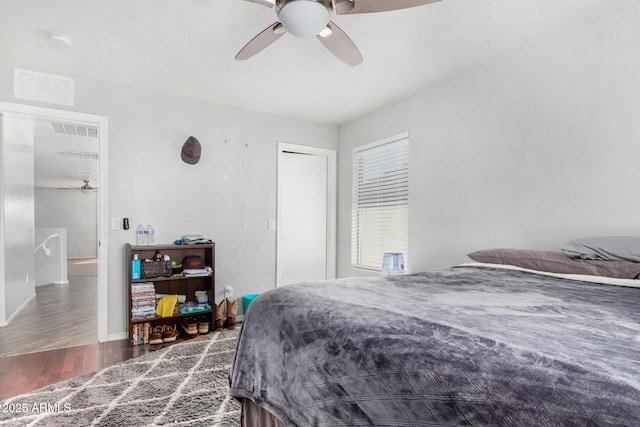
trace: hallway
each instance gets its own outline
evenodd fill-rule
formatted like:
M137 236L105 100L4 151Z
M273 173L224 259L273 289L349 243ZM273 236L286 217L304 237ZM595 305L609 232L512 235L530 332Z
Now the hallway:
M51 284L36 287L36 296L12 321L8 326L0 328L0 357L81 345L97 343L97 276L92 276L69 275L69 284Z

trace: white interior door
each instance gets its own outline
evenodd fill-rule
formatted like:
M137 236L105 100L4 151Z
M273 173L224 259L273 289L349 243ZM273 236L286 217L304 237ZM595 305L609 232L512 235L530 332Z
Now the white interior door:
M334 216L331 211L332 199L331 157L324 153L311 153L292 150L281 150L279 154L278 171L278 240L277 285L313 280L323 280L334 276L335 262L329 257L333 256L331 248L332 242L331 238Z

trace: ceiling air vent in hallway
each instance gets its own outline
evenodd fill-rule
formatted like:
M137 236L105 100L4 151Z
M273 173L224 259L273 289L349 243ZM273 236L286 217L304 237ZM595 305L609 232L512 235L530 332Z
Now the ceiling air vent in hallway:
M97 137L97 127L89 127L77 125L70 124L56 123L51 123L53 128L56 133L71 135L75 135L93 137Z
M72 106L74 105L74 79L66 77L26 70L22 69L14 68L14 97L20 99L24 99L49 103Z
M98 153L84 152L64 150L53 150L57 155L59 157L71 159L86 160L98 160Z

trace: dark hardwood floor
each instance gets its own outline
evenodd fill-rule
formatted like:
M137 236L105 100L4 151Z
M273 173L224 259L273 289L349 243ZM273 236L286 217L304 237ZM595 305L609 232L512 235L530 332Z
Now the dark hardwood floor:
M99 370L125 360L145 354L149 351L148 346L140 346L132 347L127 339L103 343L78 346L38 352L13 356L0 357L0 401L11 397L37 389L50 384Z
M9 356L66 347L97 343L97 277L85 276L69 276L69 284L50 284L36 287L36 296L15 317L8 326L0 328L0 356Z
M95 371L146 352L139 348L133 349L126 340L98 344L97 329L97 266L95 258L84 260L71 260L68 267L69 284L52 284L36 287L36 296L11 322L8 326L0 328L0 400L20 394L63 380Z
M36 298L16 316L9 326L0 328L0 401L61 381L100 370L120 362L145 354L158 348L151 348L147 345L131 346L128 340L122 340L98 343L96 314L97 306L97 281L95 263L90 260L81 260L76 263L88 265L75 266L74 275L69 275L69 285L45 285L36 288ZM198 339L208 339L208 335L202 334ZM180 337L178 341L183 341L185 337Z
M179 336L177 342L154 346L146 345L132 346L128 340L121 340L56 349L13 356L0 357L0 401L61 381L100 370L120 362L146 354L179 343L193 339L208 340L215 333L211 331L207 334L200 334L194 337ZM236 322L236 328L240 328L241 322Z

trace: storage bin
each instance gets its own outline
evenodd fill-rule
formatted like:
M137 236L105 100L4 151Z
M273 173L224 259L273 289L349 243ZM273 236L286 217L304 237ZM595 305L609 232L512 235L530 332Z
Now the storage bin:
M172 267L170 261L141 261L141 274L143 279L148 278L171 277L172 273Z
M243 303L243 311L245 314L250 304L259 294L247 294L242 297Z

